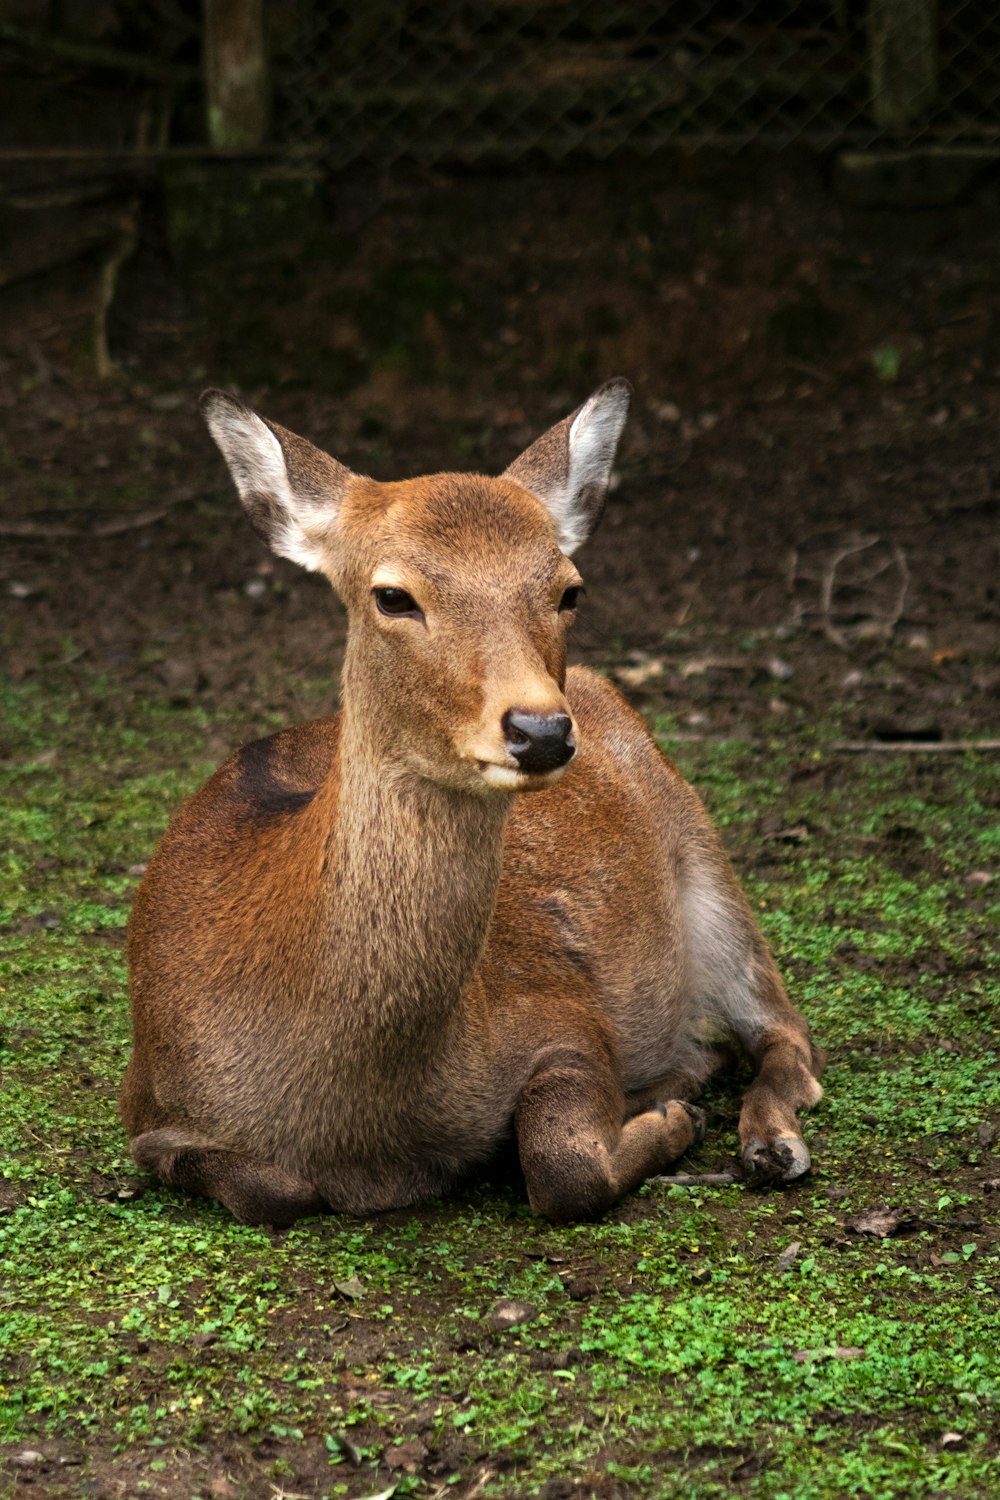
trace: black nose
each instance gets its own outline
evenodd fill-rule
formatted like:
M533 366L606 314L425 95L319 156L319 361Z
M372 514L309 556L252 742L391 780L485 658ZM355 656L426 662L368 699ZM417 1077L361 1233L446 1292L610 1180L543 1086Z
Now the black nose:
M516 759L521 770L534 774L546 773L565 765L575 754L576 746L572 731L572 721L568 715L560 713L544 715L510 709L504 714L501 723L508 752Z

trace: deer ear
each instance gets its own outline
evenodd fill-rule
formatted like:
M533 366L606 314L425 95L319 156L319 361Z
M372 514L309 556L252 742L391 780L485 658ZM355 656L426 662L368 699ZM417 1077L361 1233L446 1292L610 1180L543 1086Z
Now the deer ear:
M266 420L232 394L219 390L206 390L200 398L200 408L212 436L225 459L247 515L255 531L274 552L316 572L322 569L327 558L326 548L334 521L353 473L307 441Z
M569 555L594 531L603 512L615 453L628 413L632 389L625 379L615 379L599 387L578 410L543 434L504 473L536 497L546 507L556 526L560 547Z

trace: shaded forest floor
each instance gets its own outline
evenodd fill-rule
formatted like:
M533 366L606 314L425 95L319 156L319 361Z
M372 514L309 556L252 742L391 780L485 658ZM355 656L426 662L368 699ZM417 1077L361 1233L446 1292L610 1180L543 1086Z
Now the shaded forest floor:
M122 266L107 330L118 373L98 383L89 367L97 260L72 261L0 288L2 765L6 861L0 893L2 1468L10 1492L78 1496L668 1496L992 1495L1000 1485L1000 1347L997 757L931 747L997 736L997 421L1000 398L998 207L988 193L946 214L866 215L836 203L807 164L670 163L641 169L338 184L307 219L236 233L206 249L171 196L141 199L136 253ZM637 403L604 527L578 558L588 586L574 653L613 674L708 801L798 1001L830 1054L826 1098L809 1122L815 1173L785 1193L651 1185L598 1225L555 1230L530 1218L517 1178L498 1177L415 1213L312 1221L283 1236L233 1226L219 1211L148 1187L129 1164L113 1101L128 1045L121 937L137 875L175 804L238 742L334 705L343 617L324 584L266 556L245 527L192 403L200 384L237 384L262 410L379 478L445 467L495 469L612 374L633 379ZM712 1092L707 1141L688 1169L732 1167L739 1093L737 1081ZM523 1322L499 1332L499 1299L522 1302ZM924 745L895 753L844 750L856 741Z

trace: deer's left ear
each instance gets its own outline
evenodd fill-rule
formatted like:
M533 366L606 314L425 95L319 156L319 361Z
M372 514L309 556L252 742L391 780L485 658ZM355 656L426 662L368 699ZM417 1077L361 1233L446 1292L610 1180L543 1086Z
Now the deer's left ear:
M615 453L628 413L632 389L625 379L615 379L599 387L579 409L540 436L504 473L535 496L546 508L554 521L561 549L569 555L593 533L603 512Z

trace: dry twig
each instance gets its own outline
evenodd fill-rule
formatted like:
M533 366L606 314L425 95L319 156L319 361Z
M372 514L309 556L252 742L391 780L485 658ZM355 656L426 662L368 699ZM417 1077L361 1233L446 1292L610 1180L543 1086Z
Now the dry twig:
M891 632L902 616L904 605L910 582L910 573L905 554L899 544L893 543L892 548L893 556L900 573L900 585L896 601L890 614L885 618L886 629Z
M805 561L800 546L792 546L787 556L783 572L792 607L791 623L798 627L806 614L817 614L822 633L841 650L848 650L848 632L835 622L835 596L839 590L869 591L875 596L868 599L868 621L858 626L858 635L877 633L889 636L902 617L910 582L910 572L905 553L897 542L882 543L881 536L850 534L832 546L826 546L819 557ZM819 587L818 607L814 610L795 597L797 584L815 581ZM840 570L845 561L877 548L869 565L854 569L855 576L845 581ZM898 583L889 599L883 603L878 597L875 586L892 568L898 573Z
M0 521L0 535L35 539L66 538L103 538L150 525L164 518L170 510L169 506L153 510L136 512L110 517L86 527L73 526L62 522L40 522L28 520Z
M108 346L107 319L115 294L120 270L133 253L138 241L138 198L133 198L126 206L120 219L119 230L102 265L99 273L94 323L95 368L99 379L106 379L113 373L114 367Z
M919 753L944 753L987 752L1000 750L1000 739L987 739L972 741L950 740L932 741L909 740L891 741L837 741L830 746L831 750L844 752Z
M860 537L854 542L846 543L835 551L822 572L820 580L820 617L823 633L835 645L846 652L850 648L842 632L834 625L832 618L832 600L837 568L846 558L868 549L879 541L878 536Z
M680 1173L676 1174L664 1174L651 1177L647 1181L689 1187L733 1185L744 1180L729 1172L693 1174Z

